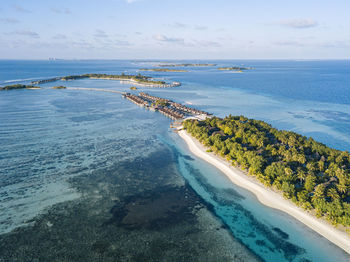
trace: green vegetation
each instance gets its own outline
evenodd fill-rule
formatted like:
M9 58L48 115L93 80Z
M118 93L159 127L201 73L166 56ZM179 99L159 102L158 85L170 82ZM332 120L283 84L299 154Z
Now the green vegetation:
M58 80L68 81L71 80L75 80L79 79L88 78L88 75L72 75L70 76L61 77L63 78L59 79Z
M55 86L51 88L55 89L66 89L66 87L64 86Z
M277 130L265 122L246 118L242 116L230 116L223 119L216 117L202 121L188 120L184 122L184 128L193 136L215 153L225 158L235 166L247 171L265 185L282 192L284 196L303 208L307 210L312 210L317 216L325 218L334 224L341 224L349 228L350 224L350 154L346 151L332 149L314 140L290 131Z
M102 79L119 80L129 80L134 81L141 84L154 84L158 85L167 84L163 81L158 81L150 80L152 78L150 77L139 74L137 75L127 75L123 73L121 75L117 75L99 74L87 74L76 76L70 76L73 77L78 77L75 79L84 78Z
M162 67L201 67L205 66L203 67L212 66L216 66L216 64L204 63L185 63L183 64L160 64L157 66Z
M219 67L218 70L224 70L235 71L239 71L248 70L252 68L244 67L232 66L234 67Z
M175 69L161 68L156 68L154 69L140 69L140 71L148 71L163 72L189 72L186 70Z
M137 75L127 75L123 73L120 75L96 74L90 74L74 75L62 77L56 77L56 78L40 80L32 82L32 83L39 84L50 82L58 81L61 80L65 81L81 79L87 78L98 79L120 80L132 81L136 82L140 84L153 85L166 85L166 82L162 81L156 81L151 79L153 78L139 74Z
M13 84L15 85L10 85L2 87L0 87L0 90L7 90L22 89L40 89L40 87L31 85L17 84Z
M129 88L132 90L137 90L137 87L133 86Z
M169 101L165 99L159 99L155 101L156 102L151 104L154 106L160 106L165 107L169 106Z

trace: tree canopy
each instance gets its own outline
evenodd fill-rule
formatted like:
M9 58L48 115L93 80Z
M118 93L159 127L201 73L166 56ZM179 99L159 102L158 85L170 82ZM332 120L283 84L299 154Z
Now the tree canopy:
M201 121L195 120L185 120L184 127L187 131L212 151L230 161L232 165L248 171L248 174L254 176L265 185L282 192L284 196L305 209L314 210L318 216L323 216L334 224L341 224L345 226L350 226L350 154L346 151L340 151L329 147L312 139L290 131L280 130L274 128L265 122L247 118L243 116L230 116L223 118L215 117Z

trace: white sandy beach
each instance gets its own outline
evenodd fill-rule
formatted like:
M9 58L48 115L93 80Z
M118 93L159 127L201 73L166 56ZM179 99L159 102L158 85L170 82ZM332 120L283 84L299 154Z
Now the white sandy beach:
M190 136L185 130L178 131L178 133L186 142L191 152L213 165L223 172L233 183L254 193L260 202L267 206L284 211L315 231L350 254L350 236L344 232L337 229L325 221L318 219L295 205L291 202L285 199L279 194L265 187L257 181L243 173L243 172L232 166L225 160L212 153L207 153L205 147L198 141Z

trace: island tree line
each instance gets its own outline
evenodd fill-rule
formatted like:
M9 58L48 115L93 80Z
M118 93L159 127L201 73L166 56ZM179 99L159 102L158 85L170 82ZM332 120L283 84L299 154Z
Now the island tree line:
M243 116L229 116L223 119L215 117L201 121L195 120L186 120L183 124L184 128L193 136L212 151L230 161L232 165L247 171L249 175L254 176L265 185L283 193L284 197L289 199L302 208L313 211L318 217L322 216L334 224L339 224L350 227L350 154L345 151L336 150L314 140L290 131L279 130L262 121L250 119Z

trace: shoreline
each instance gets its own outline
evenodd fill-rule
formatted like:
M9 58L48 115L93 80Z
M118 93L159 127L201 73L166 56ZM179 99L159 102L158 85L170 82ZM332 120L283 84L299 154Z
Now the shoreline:
M252 192L258 199L261 203L267 206L284 212L290 215L330 241L331 242L339 247L349 254L350 254L350 236L348 236L346 232L341 231L337 229L330 224L317 218L285 199L279 194L265 187L258 182L244 174L243 172L232 166L225 160L211 153L206 152L206 148L184 130L180 130L178 133L180 137L184 140L192 153L214 166L224 173L233 183Z
M71 78L73 77L69 76L70 78L66 79L65 77L56 77L48 79L44 79L35 81L32 81L31 84L43 84L51 82L62 81L72 81L80 79L92 79L113 80L118 81L122 84L131 84L144 87L149 87L168 88L181 86L180 82L175 81L168 83L162 81L163 83L158 82L153 80L139 81L133 79L120 77L116 78L116 77L105 76L101 77L97 76L79 75L81 76L73 76L76 78ZM154 78L149 78L152 79Z

